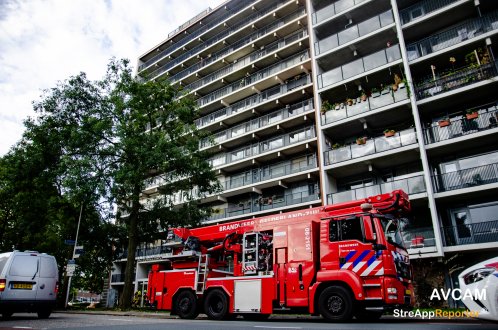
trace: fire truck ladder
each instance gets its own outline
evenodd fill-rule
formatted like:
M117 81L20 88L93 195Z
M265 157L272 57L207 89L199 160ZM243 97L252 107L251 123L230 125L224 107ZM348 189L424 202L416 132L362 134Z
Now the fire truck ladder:
M207 278L207 277L209 270L209 264L210 256L211 255L207 254L205 255L201 255L199 261L197 270L196 285L196 294L203 294L205 289Z

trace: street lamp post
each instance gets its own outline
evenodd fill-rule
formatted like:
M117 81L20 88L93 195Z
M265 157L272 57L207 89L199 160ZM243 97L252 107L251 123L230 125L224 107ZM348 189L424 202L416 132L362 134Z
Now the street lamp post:
M73 250L73 254L72 259L73 261L75 258L75 256L78 239L79 230L81 219L82 212L83 206L83 202L81 206L80 213L78 223L76 236L75 243ZM70 290L71 280L72 276L69 276L67 289L65 301L64 309L67 310L68 301ZM67 271L66 269L66 273L67 275Z

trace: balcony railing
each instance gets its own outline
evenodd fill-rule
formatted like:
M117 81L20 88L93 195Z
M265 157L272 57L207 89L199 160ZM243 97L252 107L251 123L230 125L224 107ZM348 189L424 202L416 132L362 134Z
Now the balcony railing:
M344 11L366 0L340 0L326 7L319 10L311 15L312 20L314 25L326 19Z
M210 7L208 7L199 14L195 16L186 22L182 24L177 28L168 34L168 38L175 34L179 31L188 26L200 18L205 15L212 10ZM212 24L212 22L208 23L211 24Z
M337 121L363 113L408 99L408 94L407 89L404 85L400 85L396 91L389 89L384 90L371 97L369 97L364 101L360 98L353 100L353 104L351 106L345 105L341 105L339 109L331 109L321 116L322 125L326 125L331 123Z
M401 25L403 25L420 18L433 12L450 5L460 0L428 0L416 4L404 9L400 13Z
M494 242L498 242L498 221L490 221L484 222L442 227L443 242L444 246L452 246L483 243Z
M419 249L427 247L432 247L436 246L435 241L435 237L433 227L421 227L423 228L405 229L401 230L404 242L407 249Z
M115 283L118 282L124 282L125 280L125 274L115 274L111 275L111 282ZM135 273L132 280L135 281L136 275Z
M249 76L241 79L198 99L197 104L201 107L234 92L254 83L267 78L281 71L305 61L309 59L309 50L305 50L276 63L256 72Z
M433 183L436 192L443 192L489 184L498 182L498 163L491 164L462 170L437 175L433 176Z
M211 56L204 60L197 63L192 69L197 69L189 73L189 74L227 55L249 43L270 33L289 22L306 13L305 6L260 29L256 32L238 41L216 53L215 56ZM224 40L227 36L228 31L234 28L239 28L248 24L247 19L242 22L235 25L216 36L176 58L154 72L159 75L187 59L206 48L217 42ZM284 4L284 1L277 1L278 6L272 5L268 6L273 8L267 12L272 11ZM267 14L263 8L262 10L253 15L259 15L258 18Z
M323 53L347 43L379 29L395 22L393 16L391 9L383 13L351 27L338 33L325 38L315 43L315 51L316 55Z
M312 73L310 73L291 80L282 85L275 86L261 92L261 94L257 94L238 102L232 104L228 107L222 109L205 116L196 120L195 123L198 128L206 126L212 123L220 121L224 118L243 111L254 108L257 104L265 102L302 86L307 85L312 83Z
M301 192L282 195L270 196L262 198L252 197L248 203L245 203L241 206L230 207L222 209L218 209L217 213L208 217L205 221L217 220L246 214L285 207L308 202L319 201L320 199L317 193L313 191L307 191L305 192Z
M268 126L273 125L277 123L310 110L314 109L313 103L314 105L313 99L309 99L287 107L289 108L284 108L271 113L236 126L218 133L214 134L213 139L207 138L200 142L200 148L204 148L221 143L222 142L249 132Z
M464 117L463 119L451 120L448 126L441 127L438 125L424 129L424 134L425 144L430 144L464 136L495 128L498 128L498 111L496 110L487 112L487 110L479 110L479 117L470 120Z
M396 180L366 187L359 188L336 193L328 194L327 197L327 204L331 204L352 201L386 193L389 193L395 190L401 189L408 194L416 194L426 192L425 181L423 175Z
M408 61L412 61L416 59L449 47L476 37L490 31L498 29L498 11L494 11L486 15L456 27L406 46Z
M397 60L401 59L401 54L399 45L393 45L393 46L370 55L341 66L317 76L318 86L319 89L332 85L344 80L374 69Z
M366 144L359 145L355 144L342 147L324 152L324 162L325 166L337 163L378 153L410 145L417 144L417 139L415 129L408 129L400 132L396 132L394 136L388 137L379 137L366 140Z
M303 161L297 161L291 160L291 164L281 164L267 165L257 169L255 169L238 174L231 175L231 178L227 178L228 181L220 182L223 190L230 190L277 178L310 170L317 168L317 160L315 155L307 155Z
M194 40L200 36L200 35L219 24L237 13L252 5L252 4L258 0L247 0L238 5L212 21L176 43L149 60L143 65L139 66L138 71L145 69L174 51L181 48L190 41ZM263 9L263 11L268 8L275 9L276 2ZM208 42L212 39L218 37L218 34L212 38L208 40ZM255 17L257 13L247 18ZM281 5L283 1L279 1L281 2L277 2ZM237 25L238 29L242 26ZM227 30L222 33L226 33L229 31ZM196 47L191 50L194 50L198 47ZM200 51L200 49L196 51ZM245 23L248 24L249 22Z
M498 61L484 64L480 66L472 65L464 68L459 71L455 72L431 82L415 87L415 91L417 100L421 100L424 99L463 87L471 85L498 76Z
M292 132L274 137L233 151L230 151L218 157L210 158L212 159L206 160L215 168L245 159L272 151L287 146L308 140L316 138L316 133L315 126L309 126Z

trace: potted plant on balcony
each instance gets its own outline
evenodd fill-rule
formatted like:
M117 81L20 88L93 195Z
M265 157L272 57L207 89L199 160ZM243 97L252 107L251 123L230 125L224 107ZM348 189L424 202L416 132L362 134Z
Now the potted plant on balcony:
M446 118L438 121L439 127L443 127L451 125L450 124L450 119L448 118Z
M338 143L334 143L336 144L332 145L332 149L337 149L341 147L342 146Z
M395 133L395 131L393 130L386 129L384 132L386 138L389 137L393 136Z
M402 79L396 74L395 73L394 80L394 85L392 87L395 92L398 88L401 83L402 85Z
M358 145L362 145L366 143L367 137L362 137L364 138L360 138L356 140L356 141Z
M333 107L335 110L340 110L340 104L339 103L335 103Z
M478 109L474 109L472 110L468 110L466 116L468 120L474 119L478 117L479 115L478 111L479 111Z
M259 201L261 206L262 204L263 206L264 201L263 197L262 199L261 197Z
M329 100L326 100L322 102L321 110L321 114L324 115L326 111L330 110L331 108L331 106L329 102L327 101Z
M372 88L371 91L372 98L373 97L379 97L381 95L380 90L379 92L376 88Z
M238 205L239 207L243 207L243 203L241 202L239 202Z
M346 100L347 105L350 106L352 105L352 99L348 98Z
M382 95L387 94L389 93L391 89L390 86L386 85L388 86L384 86L382 83L381 86L381 93Z
M361 94L361 98L364 102L365 101L367 100L367 96L364 90L362 90Z
M248 200L245 202L245 206L248 207L250 206L250 200Z

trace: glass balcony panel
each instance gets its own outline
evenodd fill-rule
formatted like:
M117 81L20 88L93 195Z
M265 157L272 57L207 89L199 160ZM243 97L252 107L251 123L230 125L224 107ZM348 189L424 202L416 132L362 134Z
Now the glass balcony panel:
M404 242L407 249L418 249L426 247L431 247L435 246L435 240L434 231L432 227L424 227L420 228L404 228L401 230Z
M364 187L359 189L355 189L356 193L356 199L363 199L368 197L377 195L381 194L380 186L376 185L374 186Z
M401 59L401 54L400 50L399 45L395 45L391 47L386 49L386 55L388 63Z
M348 146L344 147L331 150L326 152L326 157L325 164L328 165L348 160L352 158L352 155L351 148Z
M363 67L362 59L360 59L353 62L351 62L347 64L342 67L343 75L342 79L344 80L362 73L365 71Z
M324 123L326 124L342 119L347 118L347 112L346 108L344 108L337 110L333 109L326 112L324 113L326 114L322 115L322 123L324 119Z
M405 87L403 88L398 88L397 91L394 91L393 96L393 97L396 103L397 102L407 99L408 99L408 92L407 94L408 89Z
M359 37L358 27L359 26L355 25L337 34L338 36L340 46Z
M279 137L281 138L275 139L269 142L269 148L271 149L275 149L283 147L284 144L283 137Z
M340 67L333 70L326 72L320 76L321 78L322 86L320 87L325 87L336 83L343 80L342 73L342 68Z
M381 66L385 64L387 64L386 54L385 50L378 52L365 57L363 59L365 71L368 71Z
M347 113L347 117L350 117L358 114L363 113L370 110L370 107L368 101L362 101L357 103L350 106L346 106Z
M316 55L326 52L339 46L339 43L337 34L334 34L314 44L317 45L316 50Z
M346 191L332 194L328 195L331 197L331 202L330 200L329 204L334 204L344 202L352 201L357 199L355 194L356 190L348 190L350 191Z
M381 25L380 26L379 16L375 16L359 24L358 25L359 36L363 36L378 29L380 29Z
M365 144L359 145L355 144L351 145L351 148L352 158L357 158L366 156L375 153L376 147L375 149L376 144L373 140L369 139L371 140L367 140Z
M386 26L390 24L394 23L394 19L393 14L391 10L389 10L379 15L380 22L382 27Z
M384 94L382 94L379 96L369 98L371 109L375 109L394 103L394 100L392 96L391 92Z
M326 19L335 15L335 12L334 5L332 4L316 12L315 13L314 18L315 16L314 22L315 24L320 22Z
M386 151L392 149L401 147L401 141L400 137L396 135L388 138L382 137L380 137L375 140L375 147L377 152L381 152Z
M353 0L340 0L334 3L335 9L335 13L337 14L342 12L355 5L355 1Z

